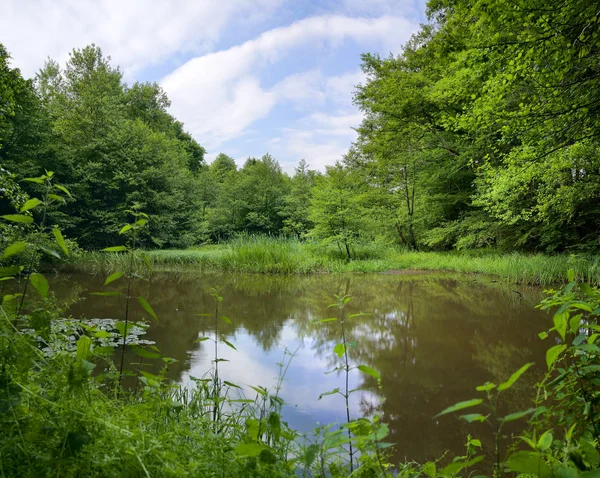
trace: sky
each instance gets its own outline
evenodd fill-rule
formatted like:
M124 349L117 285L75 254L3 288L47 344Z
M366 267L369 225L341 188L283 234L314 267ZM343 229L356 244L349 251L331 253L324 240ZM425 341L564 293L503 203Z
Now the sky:
M3 0L0 21L0 40L12 55L12 65L20 68L24 76L33 77L49 56L64 64L70 51L94 43L120 67L127 82L144 81L158 82L166 91L171 101L170 111L206 150L209 162L220 152L233 156L240 165L250 156L259 157L268 152L280 162L284 171L291 172L303 157L311 168L320 170L340 159L356 137L354 129L360 125L361 113L351 102L354 86L365 81L360 66L360 53L398 54L403 45L425 20L425 0L165 0Z

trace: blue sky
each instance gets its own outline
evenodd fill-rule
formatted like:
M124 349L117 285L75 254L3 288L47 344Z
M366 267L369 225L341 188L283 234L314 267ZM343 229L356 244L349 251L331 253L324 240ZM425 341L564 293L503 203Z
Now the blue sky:
M163 86L172 102L171 111L207 150L209 162L220 152L228 154L242 164L248 156L259 156L269 151L289 173L302 157L314 168L321 169L341 158L355 138L353 127L359 126L361 115L351 102L353 86L365 80L360 70L360 54L364 52L398 53L402 45L426 18L424 0L333 0L329 1L289 0L97 0L92 2L77 0L4 0L0 25L1 41L12 54L14 65L22 69L25 76L33 76L48 56L64 63L71 48L97 43L123 71L126 81L157 81Z

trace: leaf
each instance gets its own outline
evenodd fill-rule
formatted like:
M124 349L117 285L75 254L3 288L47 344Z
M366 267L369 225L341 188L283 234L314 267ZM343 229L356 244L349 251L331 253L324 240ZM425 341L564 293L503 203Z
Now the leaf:
M591 306L587 303L583 302L574 302L570 304L570 307L576 308L591 313L593 310Z
M125 224L127 225L123 226L119 232L119 235L121 235L130 230L133 229L133 225L131 224Z
M232 324L232 322L228 317L222 316L219 318L226 323L230 325Z
M141 254L140 254L145 264L151 272L152 270L153 272L153 268L149 259L146 253L145 252L141 252Z
M468 408L481 404L484 400L480 398L472 399L460 402L457 403L447 408L435 416L434 418L450 413L460 410Z
M336 355L340 358L344 355L345 351L345 347L344 344L340 343L336 345L333 350Z
M495 384L490 382L487 382L483 385L477 386L476 389L478 391L489 391L495 388L496 386Z
M562 352L567 348L565 344L561 344L563 345L557 345L552 347L547 350L546 355L546 362L549 370L550 370L555 361L556 361Z
M364 365L359 365L357 368L364 373L369 375L379 380L381 379L381 376L379 372L372 368L368 366Z
M61 258L58 252L54 250L49 248L42 245L37 245L38 249L45 253L58 259L60 259Z
M549 449L552 444L553 440L553 436L551 432L548 430L543 433L540 437L538 441L537 448L542 451L545 451Z
M24 178L23 181L31 182L39 184L44 184L44 180L41 178Z
M143 358L154 359L156 359L162 357L162 354L157 352L153 352L137 345L132 345L131 347L134 352L139 356Z
M257 443L250 443L246 444L241 444L237 446L234 450L237 455L243 457L254 457L259 455L263 450L267 449L267 446Z
M483 422L485 421L487 417L481 414L468 414L464 415L461 415L459 418L466 420L468 423L479 422Z
M144 309L154 320L158 321L158 318L156 314L151 306L145 298L139 295L138 300L139 302Z
M113 247L109 247L102 249L102 251L109 252L123 252L127 250L128 249L124 246L111 246Z
M319 450L319 446L315 444L310 444L306 449L304 456L304 464L306 468L310 468L310 467L314 461L317 455Z
M506 417L500 418L500 421L504 422L508 422L517 420L526 416L538 410L536 409L538 408L530 408L530 409L523 411L515 412L505 416Z
M68 256L69 252L65 241L60 230L61 229L59 229L55 227L52 231L56 241L59 246L63 251L66 256Z
M26 223L28 224L33 222L33 218L30 216L21 215L15 214L8 214L10 215L6 215L0 216L1 217L9 221L13 222L22 223Z
M69 198L73 198L73 197L67 188L61 185L55 185L55 187L66 194Z
M1 259L5 259L11 256L19 253L25 250L27 246L27 243L21 242L15 242L7 247L4 251Z
M498 390L501 391L505 390L509 388L520 378L522 374L526 372L534 363L528 363L523 366L518 370L512 374L508 380L498 386Z
M91 292L90 295L101 296L117 296L121 295L121 293L117 291L104 291L100 292Z
M542 456L538 453L530 451L517 451L510 456L505 462L505 466L511 470L516 472L533 474L539 476L540 478L544 478L552 476L551 470L543 460Z
M29 279L31 284L42 298L46 298L48 294L49 290L49 285L47 280L42 274L38 273L31 274Z
M427 462L422 468L422 472L427 476L431 478L436 478L437 475L435 463L431 462Z
M202 337L197 339L193 342L200 343L202 342L211 339L208 337Z
M36 198L32 198L32 199L27 200L20 209L20 212L25 212L34 208L42 204L42 201Z
M101 339L110 337L111 335L110 333L104 330L99 330L95 332L94 333L94 337L99 338Z
M568 318L569 316L567 312L562 312L560 313L556 313L553 318L554 325L557 331L561 337L563 341L565 340Z
M119 271L112 274L107 277L104 283L104 287L105 286L117 280L123 276L125 274L124 273Z
M228 381L224 381L223 384L234 388L240 389L243 388L233 383Z
M19 273L22 269L22 267L20 266L14 265L16 266L0 267L0 277L8 277L13 276Z
M320 394L319 399L320 400L325 396L332 395L336 394L340 392L340 388L335 388L335 389L328 392L327 392Z
M237 350L235 346L231 343L229 341L222 339L222 340L226 345L235 350Z
M314 321L312 322L316 324L319 323L324 323L336 321L338 320L338 319L334 317L332 318L327 318Z

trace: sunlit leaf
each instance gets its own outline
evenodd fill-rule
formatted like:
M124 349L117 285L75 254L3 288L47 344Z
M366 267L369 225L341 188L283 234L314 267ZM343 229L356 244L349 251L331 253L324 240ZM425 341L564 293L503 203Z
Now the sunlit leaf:
M4 251L1 259L5 259L9 257L19 253L25 250L27 246L27 243L21 242L15 242L7 247Z
M68 256L69 252L65 241L60 230L61 229L55 228L54 227L52 231L56 241L59 246L63 251L66 256Z
M237 446L234 450L237 455L243 457L254 457L259 455L264 450L268 448L266 446L258 443L250 443L246 444L241 444Z
M547 451L545 450L549 449L552 444L553 440L553 434L548 430L543 433L540 437L538 441L537 448L542 451Z
M450 413L460 410L468 408L481 404L484 401L481 397L476 399L472 399L460 402L457 403L447 408L435 416L434 418Z
M368 366L364 365L359 365L357 368L364 373L369 375L379 380L381 379L381 376L379 372L372 368Z
M345 351L345 347L344 344L340 343L338 343L334 348L334 353L340 358L344 355Z
M197 339L193 342L200 343L204 341L206 341L210 339L209 337L201 337Z
M55 185L56 188L63 192L70 198L72 198L72 196L69 190L65 187L61 185Z
M509 414L502 418L500 418L500 421L504 422L508 422L517 420L531 414L536 411L537 411L537 408L531 408L529 409L524 411L516 412Z
M123 252L127 250L128 249L124 246L112 246L110 247L109 247L102 249L102 251L109 252Z
M46 298L48 294L49 290L49 285L47 280L42 274L38 273L34 273L30 275L29 280L31 284L42 298Z
M515 472L532 474L541 478L552 477L552 471L544 461L542 456L538 453L530 451L517 451L508 458L505 463L506 467Z
M121 295L121 293L117 291L103 291L99 292L91 292L90 295L101 296L117 296Z
M20 209L20 212L25 212L34 208L42 204L42 201L37 198L33 198L28 200L27 200Z
M546 362L549 370L550 369L554 363L558 358L563 351L566 350L566 346L567 345L563 344L561 345L557 345L552 347L547 350L546 355Z
M561 337L563 341L565 340L568 318L569 316L567 312L562 312L560 313L556 313L553 318L554 325L557 331Z
M507 381L503 383L498 386L498 390L501 391L505 390L509 388L520 378L522 374L526 372L534 363L528 363L523 366L518 370L511 375Z
M119 271L112 274L107 277L104 283L105 286L117 280L123 276L124 274L125 273Z
M119 232L120 236L121 235L134 228L132 224L125 224L127 225L123 226Z
M153 319L157 321L158 319L157 315L156 314L151 306L145 298L139 295L138 300L139 302L144 309Z
M10 215L6 215L0 216L3 218L7 220L12 222L23 223L32 223L34 219L30 216L15 214L8 214Z
M15 266L1 267L0 268L0 277L6 277L13 276L17 274L22 271L22 266L21 266L13 265Z
M495 388L497 386L493 383L491 382L487 382L483 385L475 387L477 391L489 391Z

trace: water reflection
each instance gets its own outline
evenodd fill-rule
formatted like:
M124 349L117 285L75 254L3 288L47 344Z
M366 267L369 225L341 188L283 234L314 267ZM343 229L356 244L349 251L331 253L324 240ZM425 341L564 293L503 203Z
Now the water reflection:
M232 320L232 325L220 323L221 337L235 344L238 351L220 346L220 356L230 361L220 363L220 377L235 383L273 387L277 378L284 350L297 351L284 382L282 393L288 404L285 415L291 426L303 431L311 430L318 422L344 421L345 413L341 396L329 396L318 400L320 394L343 384L343 377L338 373L324 374L339 365L332 349L339 340L340 331L338 322L315 324L313 320L332 316L334 311L326 307L333 302L333 294L348 293L354 297L348 306L348 313L366 313L347 321L347 339L355 344L349 353L354 364L369 364L382 373L382 388L378 389L374 379L357 371L352 372L350 387L370 390L352 395L351 408L352 416L382 414L392 430L391 442L397 443L397 459L421 460L440 456L446 449L460 454L467 433L475 434L490 443L490 429L463 424L452 416L434 421L433 416L450 404L473 397L473 388L489 379L498 383L528 360L544 364L544 345L537 337L537 332L545 327L546 314L532 308L541 296L538 290L521 290L522 297L501 285L476 281L468 277L442 276L388 276L384 275L344 276L280 277L249 275L194 275L160 274L147 281L137 281L134 293L148 298L160 319L149 328L148 338L156 341L163 354L178 360L169 370L170 378L183 383L202 376L210 369L213 356L212 344L195 342L198 338L212 334L213 319L196 315L215 310L210 288L221 285L222 313ZM58 278L53 286L60 296L68 296L75 282L88 290L80 294L86 299L73 305L70 312L75 316L119 318L123 316L124 298L90 296L89 292L102 289L103 277L79 274ZM536 375L531 374L508 397L512 407L528 406L530 385ZM143 310L137 303L133 305L133 317L143 317Z

